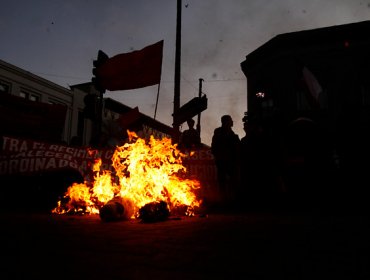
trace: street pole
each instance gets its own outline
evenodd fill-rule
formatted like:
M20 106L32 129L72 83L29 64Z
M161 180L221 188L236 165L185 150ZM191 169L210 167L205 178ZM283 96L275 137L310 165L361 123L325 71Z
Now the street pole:
M99 90L99 99L98 120L98 139L100 140L102 136L103 128L103 101L105 90Z
M201 124L200 126L201 118L201 112L199 112L197 122L197 130L200 137L201 134ZM201 98L202 92L202 82L204 81L201 77L199 80L199 98Z
M175 116L178 111L180 107L180 77L181 50L181 14L182 2L181 0L177 0L177 13L176 36L176 42L175 61L175 65L174 88L174 98L173 117L174 115L173 122L173 137L172 139L174 143L178 143L179 141L179 124L175 122Z

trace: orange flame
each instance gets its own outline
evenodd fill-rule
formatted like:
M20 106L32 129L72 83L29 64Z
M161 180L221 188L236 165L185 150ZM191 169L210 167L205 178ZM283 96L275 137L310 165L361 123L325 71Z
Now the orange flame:
M139 209L148 203L158 201L166 201L170 211L178 207L186 206L186 215L193 215L196 208L200 206L201 201L197 199L195 191L201 187L199 181L193 179L191 180L186 178L186 169L182 164L182 160L186 155L181 153L177 148L177 144L172 144L170 138L164 138L159 140L151 136L148 142L138 137L135 132L128 131L129 141L122 146L116 147L115 151L112 157L112 165L115 171L114 177L108 170L101 170L102 163L101 159L96 160L92 170L95 172L94 180L91 185L87 182L80 184L75 183L70 186L64 196L70 200L63 206L60 200L57 207L51 211L58 214L81 212L92 214L97 214L102 206L110 200L116 197L121 197L124 202L125 207L130 207L128 213L133 213L131 218L137 218Z

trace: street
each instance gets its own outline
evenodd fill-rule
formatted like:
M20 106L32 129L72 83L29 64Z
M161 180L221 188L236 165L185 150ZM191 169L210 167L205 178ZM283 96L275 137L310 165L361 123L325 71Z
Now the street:
M171 217L166 221L154 223L144 223L138 220L110 222L103 222L98 215L82 216L70 216L42 213L33 213L4 211L1 215L2 225L1 236L2 244L1 279L175 279L339 279L369 279L369 217L360 213L351 214L314 211L303 211L295 212L270 211L246 211L242 212L212 211L191 217Z

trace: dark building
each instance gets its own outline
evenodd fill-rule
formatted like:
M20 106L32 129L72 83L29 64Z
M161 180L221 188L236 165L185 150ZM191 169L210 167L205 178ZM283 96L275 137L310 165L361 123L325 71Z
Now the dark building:
M369 162L370 98L370 40L368 36L370 32L370 21L354 23L282 34L276 36L248 55L240 65L247 79L248 87L247 99L248 103L247 113L249 118L257 119L276 137L286 165L287 153L301 154L312 154L317 151L321 156L326 153L327 165L320 166L326 175L331 174L329 184L335 180L343 182L342 192L349 189L358 191L368 186L369 179L367 174L370 166Z
M110 98L104 98L104 108L120 115L119 122L122 129L127 129L141 134L141 137L147 139L152 135L156 138L160 139L164 137L171 138L173 133L171 127L160 122L138 111L138 107L132 108L125 105Z

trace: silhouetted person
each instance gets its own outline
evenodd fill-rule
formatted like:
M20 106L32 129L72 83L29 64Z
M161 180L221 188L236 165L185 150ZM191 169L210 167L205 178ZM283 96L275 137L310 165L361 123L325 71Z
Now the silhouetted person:
M331 192L330 189L334 187L334 191L338 186L333 182L331 182L331 173L333 169L330 150L327 141L327 136L317 123L310 119L304 118L298 118L288 125L284 134L284 167L283 174L288 193L296 195L313 205L313 203L318 202Z
M239 196L241 199L241 203L245 197L249 203L255 202L259 203L273 197L272 195L282 190L281 164L279 154L277 148L278 143L274 143L273 138L267 132L258 119L254 118L250 118L245 120L243 128L246 134L241 140L241 184Z
M235 192L239 185L239 168L240 146L240 141L239 136L232 131L233 121L230 115L223 115L221 118L221 127L216 128L212 137L211 150L214 157L217 170L217 176L220 190L223 197L227 202L232 202L235 198Z
M201 142L199 133L194 127L195 121L192 119L188 119L187 121L188 129L183 131L183 132L180 138L180 147L182 148L191 149L195 149L200 147Z

